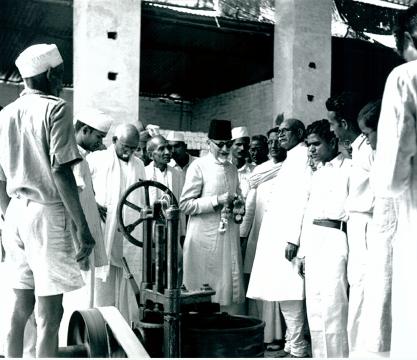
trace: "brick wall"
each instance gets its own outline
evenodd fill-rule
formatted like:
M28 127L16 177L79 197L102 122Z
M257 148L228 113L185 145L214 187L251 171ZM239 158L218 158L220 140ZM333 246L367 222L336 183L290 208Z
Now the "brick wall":
M232 127L241 126L247 126L249 131L250 135L263 134L272 127L273 121L273 91L272 80L268 80L262 82L198 101L193 105L192 114L191 130L207 132L210 120L214 118L232 120Z
M265 133L271 126L273 122L272 107L273 96L272 91L272 79L263 82L197 101L193 104L188 102L181 103L168 100L162 101L158 98L140 97L139 113L141 121L145 124L152 124L159 125L162 129L181 130L188 130L202 132L207 132L210 120L215 118L232 120L232 126L247 126L251 135ZM23 87L10 84L0 84L0 105L4 106L16 99ZM65 89L61 95L68 103L70 112L72 113L73 103L73 89Z

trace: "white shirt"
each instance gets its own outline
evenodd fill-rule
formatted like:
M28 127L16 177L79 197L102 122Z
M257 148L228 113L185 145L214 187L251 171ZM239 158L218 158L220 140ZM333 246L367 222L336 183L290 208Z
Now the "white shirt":
M242 167L238 169L238 174L239 182L243 198L246 198L248 194L250 188L249 183L249 179L255 166L256 165L252 164L245 163Z
M352 158L350 178L350 185L349 194L347 202L347 208L349 212L372 213L374 200L374 196L369 183L370 174L374 158L374 152L366 140L365 136L361 134L355 140L352 144Z

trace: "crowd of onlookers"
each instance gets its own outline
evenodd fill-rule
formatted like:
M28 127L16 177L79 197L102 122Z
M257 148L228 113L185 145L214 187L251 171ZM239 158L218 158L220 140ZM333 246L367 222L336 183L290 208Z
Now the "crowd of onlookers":
M280 350L278 357L348 357L394 356L411 357L417 352L417 311L414 302L417 286L414 279L417 256L417 161L417 4L399 15L395 31L398 53L408 62L395 68L388 77L382 99L369 101L364 94L345 92L329 98L323 106L328 118L315 121L278 116L275 127L251 137L246 126L232 127L232 121L213 119L208 130L208 152L199 158L189 155L183 133L173 131L165 138L158 133L157 126L142 128L132 124L121 124L114 129L111 145L106 148L102 143L112 125L112 118L104 112L86 108L71 119L59 94L62 89L63 61L56 45L42 44L30 46L15 61L26 86L20 97L0 111L0 206L4 222L2 232L2 256L10 283L11 309L6 320L5 355L9 357L29 356L52 357L57 356L59 327L64 313L72 310L69 300L76 298L76 308L115 305L128 323L139 327L139 311L134 293L124 272L122 259L126 260L136 281L140 283L142 274L142 249L127 241L118 227L118 204L125 191L139 180L153 180L170 189L178 201L180 212L178 232L179 285L192 290L208 284L216 291L211 300L220 304L220 311L257 317L265 321L264 341L268 350ZM126 224L136 224L128 231L139 240L144 236L137 214L148 201L151 205L167 195L162 190L150 186L148 195L142 190L132 193L121 212Z

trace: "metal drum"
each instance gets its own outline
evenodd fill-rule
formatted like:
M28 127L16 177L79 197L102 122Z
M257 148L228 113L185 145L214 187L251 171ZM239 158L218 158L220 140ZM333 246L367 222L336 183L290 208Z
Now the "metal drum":
M181 337L182 347L181 357L194 357L198 358L237 357L243 358L250 357L263 357L264 353L264 331L265 323L261 320L256 318L244 316L233 316L226 313L204 314L188 314L183 316Z

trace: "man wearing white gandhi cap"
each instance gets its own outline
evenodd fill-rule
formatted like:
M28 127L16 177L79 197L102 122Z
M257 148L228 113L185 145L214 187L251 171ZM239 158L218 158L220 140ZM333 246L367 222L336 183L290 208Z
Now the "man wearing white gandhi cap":
M34 308L37 325L36 357L56 357L58 348L58 331L63 312L62 307L62 294L79 288L83 285L80 268L93 249L95 242L90 232L79 198L73 173L71 167L82 159L77 148L72 121L66 110L66 102L57 97L62 89L63 71L63 61L56 46L52 44L38 44L28 48L19 55L16 64L26 86L19 98L0 111L0 143L2 147L0 154L0 207L5 219L3 231L3 241L6 252L6 261L14 294L11 313L6 322L7 330L5 352L6 357L21 357L25 325ZM69 225L74 222L79 248L76 253Z
M249 155L249 151L250 139L248 129L244 126L240 127L236 127L232 129L232 138L233 144L231 148L231 162L237 167L238 171L239 182L242 193L242 195L245 199L249 191L249 184L248 180L255 166L254 164L246 162Z
M167 140L172 147L172 157L171 161L169 165L180 171L185 175L187 171L189 166L189 165L197 158L187 153L187 145L185 141L183 132L177 131L170 131L167 136Z

